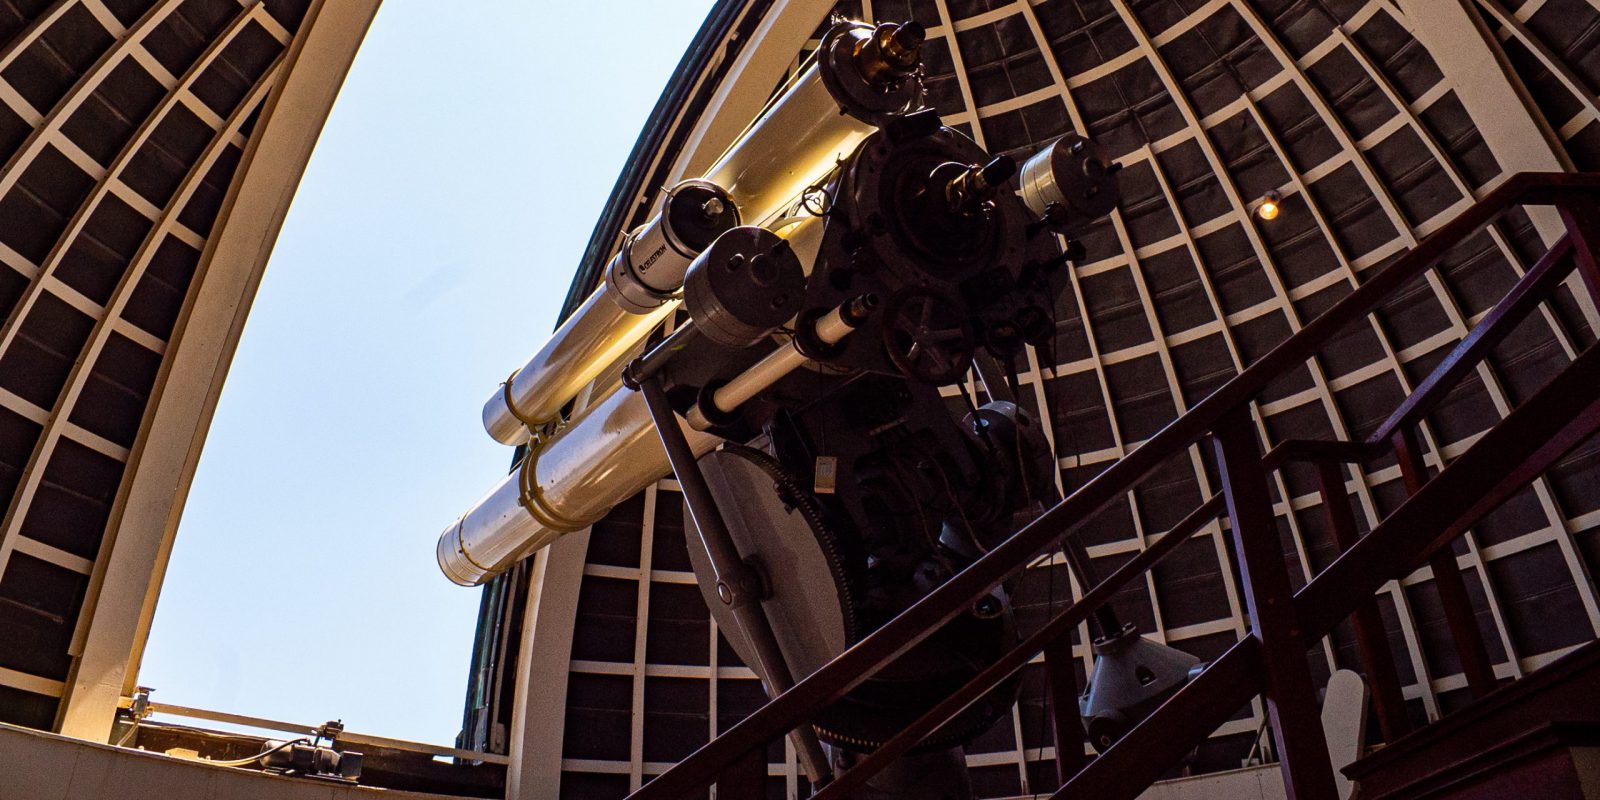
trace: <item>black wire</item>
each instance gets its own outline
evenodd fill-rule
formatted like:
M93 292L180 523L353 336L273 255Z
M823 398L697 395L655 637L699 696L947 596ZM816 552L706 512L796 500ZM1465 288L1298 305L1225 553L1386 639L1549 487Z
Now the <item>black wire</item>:
M257 762L271 754L297 744L308 744L312 741L303 737L296 739L282 742L255 755L247 758L222 761L211 761L205 762L217 766L245 766Z
M1043 374L1046 363L1054 373L1058 365L1057 342L1059 335L1059 293L1055 288L1050 271L1043 271L1040 276L1044 282L1047 299L1046 306L1050 321L1050 335L1036 350L1044 350L1044 359L1035 375L1046 405L1040 409L1042 416L1046 409L1053 408L1051 386ZM1041 698L1041 707L1035 738L1038 742L1036 762L1042 762L1045 737L1051 702L1047 685ZM1046 621L1054 618L1056 605L1054 555L1058 549L1052 550L1046 565L1047 597ZM1075 454L1082 454L1069 423L1063 425L1069 446ZM1077 698L1055 698L1056 703L1069 702L1071 713L1077 714ZM1060 464L1055 455L1061 451L1058 446L1052 456L1052 469L1061 474ZM1062 475L1062 496L1068 495L1068 479ZM1054 427L1053 420L1040 419L1039 424ZM1062 268L1073 269L1073 263L1064 260ZM1056 752L1058 763L1063 754Z

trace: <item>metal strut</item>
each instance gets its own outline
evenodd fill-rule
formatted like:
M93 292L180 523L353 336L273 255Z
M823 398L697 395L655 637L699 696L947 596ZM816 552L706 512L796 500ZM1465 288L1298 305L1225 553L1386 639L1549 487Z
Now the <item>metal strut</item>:
M974 368L983 384L986 393L992 398L1016 403L1016 398L1005 375L1006 368L990 353L980 350L974 357ZM1069 534L1059 540L1058 545L1073 576L1085 590L1098 584L1087 550L1075 535ZM1113 638L1121 633L1124 626L1109 603L1096 608L1091 616L1101 638Z
M632 371L655 425L700 540L708 556L719 599L730 608L754 652L756 664L751 665L766 684L769 697L775 697L793 687L794 681L761 604L764 590L759 574L741 559L702 472L659 380L659 362L640 364L657 368ZM803 767L814 786L831 781L831 771L820 742L808 724L793 729L790 734Z

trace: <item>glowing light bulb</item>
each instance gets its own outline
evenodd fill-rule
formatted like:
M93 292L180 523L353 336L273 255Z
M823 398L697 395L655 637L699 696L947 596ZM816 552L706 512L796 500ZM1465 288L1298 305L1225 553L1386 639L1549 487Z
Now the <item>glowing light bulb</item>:
M1281 209L1279 204L1280 198L1276 191L1268 191L1258 202L1256 212L1259 218L1268 221L1275 219L1279 214Z

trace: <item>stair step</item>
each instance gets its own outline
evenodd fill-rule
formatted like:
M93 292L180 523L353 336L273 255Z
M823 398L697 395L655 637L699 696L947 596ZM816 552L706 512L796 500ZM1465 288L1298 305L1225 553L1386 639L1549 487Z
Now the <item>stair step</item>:
M1453 800L1526 797L1600 800L1600 670L1600 642L1590 642L1527 677L1491 693L1487 697L1350 765L1343 772L1361 785L1358 796L1364 800L1386 800L1390 798Z

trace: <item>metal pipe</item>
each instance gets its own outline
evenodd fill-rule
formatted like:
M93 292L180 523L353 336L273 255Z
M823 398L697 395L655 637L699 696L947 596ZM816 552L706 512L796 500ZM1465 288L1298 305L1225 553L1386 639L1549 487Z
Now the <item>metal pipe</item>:
M739 224L739 208L721 187L705 180L689 180L669 189L661 209L652 219L630 234L607 268L606 279L527 362L487 400L482 410L485 429L494 439L506 444L519 444L528 438L530 430L558 419L562 408L597 376L657 327L679 304L678 294L691 261L721 234Z
M660 443L676 476L697 536L708 557L719 599L728 606L753 649L755 663L751 665L766 684L769 697L777 697L795 684L762 605L764 590L762 578L740 555L697 461L700 453L694 452L676 413L671 406L657 376L651 376L640 384L638 395L642 395L654 422ZM812 782L822 783L829 775L827 760L811 726L802 726L790 732L798 753Z
M706 178L727 189L751 223L763 224L824 177L877 128L877 123L920 106L921 85L917 75L924 32L916 23L872 25L844 21L828 31L814 57L799 75L774 99L707 172Z
M692 319L679 327L653 347L624 366L621 375L623 385L636 390L642 382L656 375L675 355L700 337L699 329Z
M789 343L781 346L745 371L711 393L710 402L714 406L713 413L730 413L811 359L800 349L804 346L798 336ZM876 304L876 296L864 295L829 312L815 322L814 337L824 345L831 345L840 342L864 321ZM688 411L687 420L695 430L707 430L712 424L703 408L697 406Z
M644 401L637 391L617 391L574 416L569 425L543 444L533 447L519 466L441 535L436 554L442 571L457 585L478 585L533 552L602 518L617 502L640 491L670 473L670 466ZM695 430L687 436L691 449L698 454L711 451L721 439Z

